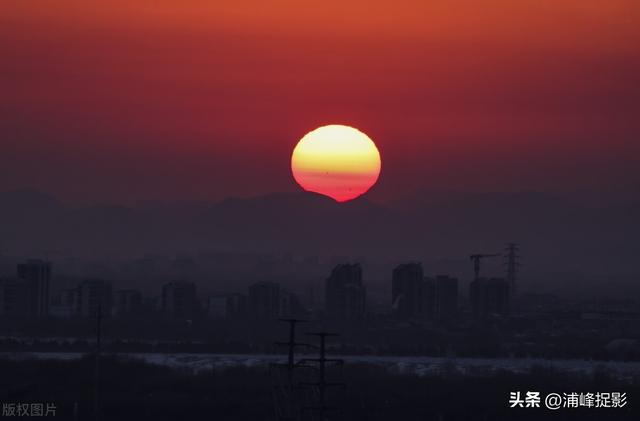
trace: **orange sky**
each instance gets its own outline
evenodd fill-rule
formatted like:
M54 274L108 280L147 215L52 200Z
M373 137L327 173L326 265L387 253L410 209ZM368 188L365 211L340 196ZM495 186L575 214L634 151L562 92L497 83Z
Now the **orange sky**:
M0 56L4 58L0 75L0 189L35 186L76 200L221 197L297 189L287 167L291 150L302 135L322 124L341 123L361 128L378 143L386 169L371 196L385 199L395 192L420 188L476 190L552 190L638 186L640 146L640 3L636 1L471 1L252 1L146 1L72 2L71 1L5 1L0 19Z

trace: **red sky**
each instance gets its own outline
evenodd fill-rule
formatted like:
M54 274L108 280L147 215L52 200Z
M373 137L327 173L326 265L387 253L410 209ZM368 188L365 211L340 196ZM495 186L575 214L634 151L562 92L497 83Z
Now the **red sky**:
M62 0L20 1L4 1L0 21L0 190L28 187L44 190L74 201L132 202L137 200L218 198L297 190L289 168L290 153L301 136L320 125L333 123L353 125L373 138L382 153L382 175L369 197L382 200L419 188L442 190L567 190L637 188L640 184L640 8L638 0L540 0L376 1L144 1L74 2Z

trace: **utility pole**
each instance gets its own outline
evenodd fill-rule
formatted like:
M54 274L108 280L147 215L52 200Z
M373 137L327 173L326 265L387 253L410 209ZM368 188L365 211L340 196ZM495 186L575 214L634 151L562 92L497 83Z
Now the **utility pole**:
M276 342L275 344L279 346L288 346L288 353L287 366L289 381L289 386L292 387L293 385L293 371L295 367L295 363L294 356L296 347L300 347L303 346L308 347L311 345L304 343L297 343L295 340L295 330L296 324L302 322L307 322L304 320L290 318L292 319L279 319L279 321L285 322L289 324L289 338L288 342Z
M327 389L331 387L345 387L345 383L327 382L326 373L327 364L336 364L342 366L344 362L342 359L332 359L326 358L326 337L340 336L338 334L326 332L307 333L309 335L318 337L320 341L319 350L319 357L314 359L303 359L300 363L315 363L318 370L318 376L315 382L300 383L304 386L314 387L318 389L318 399L316 404L302 409L310 411L312 415L311 420L316 419L312 414L318 414L318 420L325 421L326 414L330 412L339 412L340 408L327 405Z
M309 344L296 342L296 324L306 322L305 320L291 318L289 319L278 319L289 324L289 333L287 342L276 342L275 346L286 346L288 350L287 362L285 365L287 374L285 386L280 380L279 368L282 368L283 364L274 364L270 365L272 377L275 380L272 386L275 411L278 420L295 420L298 403L295 395L294 370L298 367L295 361L295 349L299 347L313 347Z

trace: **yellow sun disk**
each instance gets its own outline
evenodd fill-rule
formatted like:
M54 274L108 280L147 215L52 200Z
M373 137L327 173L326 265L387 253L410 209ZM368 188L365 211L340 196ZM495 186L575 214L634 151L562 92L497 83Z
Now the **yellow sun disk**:
M366 192L377 180L381 166L379 153L373 141L365 134L348 126L333 125L322 127L311 132L303 137L293 151L291 164L294 178L304 189L328 195L339 201L349 200Z

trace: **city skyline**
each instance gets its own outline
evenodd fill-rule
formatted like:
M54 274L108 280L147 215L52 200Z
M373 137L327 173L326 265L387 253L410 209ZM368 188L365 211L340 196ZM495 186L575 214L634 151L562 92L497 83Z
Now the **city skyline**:
M113 0L106 2L67 0L3 0L0 15L0 417L53 416L69 420L371 421L412 420L437 421L562 419L635 420L640 393L640 82L640 0L321 0Z

